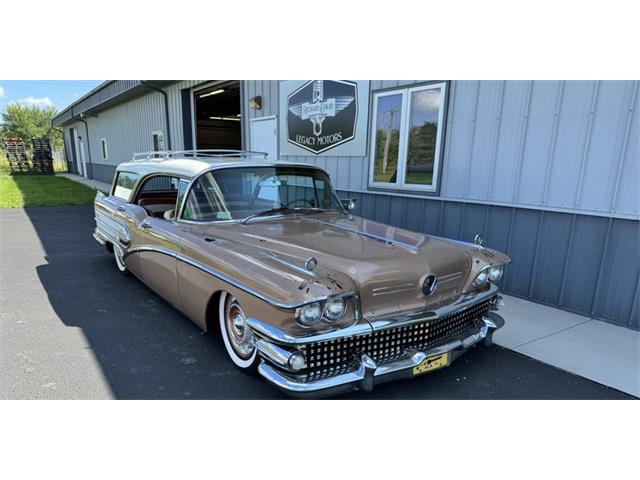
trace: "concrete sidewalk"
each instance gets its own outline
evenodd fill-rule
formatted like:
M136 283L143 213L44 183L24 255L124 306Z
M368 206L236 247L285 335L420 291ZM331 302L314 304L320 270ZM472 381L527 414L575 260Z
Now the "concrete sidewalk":
M495 343L548 364L633 395L640 398L640 332L514 297L504 295L505 305L499 312L505 319L506 325L494 335Z
M111 184L104 182L99 181L85 178L79 175L67 173L59 173L55 175L57 175L77 182L86 185L90 187L101 191L104 193L108 193L111 188Z

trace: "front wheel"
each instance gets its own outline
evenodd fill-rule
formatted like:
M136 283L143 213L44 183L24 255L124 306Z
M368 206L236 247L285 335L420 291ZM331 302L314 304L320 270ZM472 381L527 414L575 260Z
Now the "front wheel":
M245 372L250 373L256 370L260 360L256 348L253 343L254 337L251 330L246 322L246 317L242 308L237 300L231 295L226 292L222 292L219 304L219 315L220 327L225 347L230 358L236 367Z
M129 275L129 270L128 270L124 261L124 253L123 248L116 244L113 244L113 250L114 256L116 263L117 269L118 267L119 272L125 275Z

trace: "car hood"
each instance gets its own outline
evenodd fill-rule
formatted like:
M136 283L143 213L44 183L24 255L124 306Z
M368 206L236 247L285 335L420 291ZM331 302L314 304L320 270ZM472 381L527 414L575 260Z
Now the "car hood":
M333 213L300 215L293 214L267 219L256 219L246 224L235 223L193 226L191 233L203 237L212 236L218 239L217 248L224 247L244 256L249 255L266 268L286 274L288 278L304 271L305 261L313 256L318 262L316 277L310 284L327 284L333 294L349 290L359 293L363 316L369 320L397 313L436 307L462 294L468 286L477 251L493 252L476 246L416 233L355 216ZM436 275L439 284L434 294L426 295L421 288L428 275ZM305 300L304 295L313 295L308 288L298 288L301 302ZM489 258L480 264L491 263Z

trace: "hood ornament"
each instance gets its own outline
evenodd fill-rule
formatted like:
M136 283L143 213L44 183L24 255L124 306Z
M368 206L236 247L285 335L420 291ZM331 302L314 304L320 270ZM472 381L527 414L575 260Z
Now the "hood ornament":
M483 236L480 234L476 234L474 238L474 244L475 244L480 247L482 247L484 240Z

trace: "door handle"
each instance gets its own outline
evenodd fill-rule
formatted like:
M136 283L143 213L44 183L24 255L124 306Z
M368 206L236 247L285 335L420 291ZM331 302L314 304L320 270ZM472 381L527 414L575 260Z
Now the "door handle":
M141 222L140 228L145 229L152 229L152 226L147 222L143 222L142 224Z
M121 206L118 206L117 209L118 212L125 212L125 208Z

